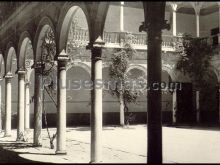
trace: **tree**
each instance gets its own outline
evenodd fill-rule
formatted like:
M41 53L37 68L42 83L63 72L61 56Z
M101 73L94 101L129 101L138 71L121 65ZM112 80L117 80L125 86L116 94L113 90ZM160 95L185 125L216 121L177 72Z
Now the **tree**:
M183 74L187 74L191 79L193 86L193 90L197 91L196 96L196 100L200 100L204 99L200 97L199 92L200 91L206 91L206 93L210 91L213 91L213 87L215 88L216 84L213 83L213 81L210 81L210 71L211 65L210 61L212 58L217 52L217 48L213 46L208 42L208 38L194 38L189 35L185 34L184 34L181 42L178 43L180 57L177 63L177 65L176 69L183 73ZM197 115L197 120L198 122L200 117L199 106L199 102L196 103ZM209 95L203 94L203 98Z
M194 38L189 35L185 34L183 35L181 49L179 50L180 58L177 63L177 65L176 69L180 71L185 74L188 74L192 81L196 89L201 89L212 83L213 82L208 81L208 73L210 70L211 65L210 62L211 58L215 55L216 49L210 44L209 43L207 38Z
M137 103L137 99L142 93L143 95L143 86L140 87L142 88L137 88L136 89L137 85L144 85L140 82L144 83L146 82L143 77L139 77L136 81L130 78L129 77L127 73L128 68L129 64L129 61L132 57L135 52L135 50L131 47L130 43L125 43L123 48L119 49L116 49L111 59L111 63L109 69L109 76L110 74L111 81L115 83L115 88L110 88L110 94L118 98L120 105L120 125L122 125L129 124L130 117L132 117L130 112L130 114L129 115L128 104L131 103ZM135 84L133 83L138 82L139 84Z
M56 54L56 49L55 38L53 32L51 28L48 28L45 34L42 38L41 52L41 56L40 61L42 66L41 67L41 72L42 80L41 80L43 85L42 88L42 107L44 116L44 120L48 135L48 136L50 140L50 146L52 150L54 147L54 146L53 142L56 136L56 133L51 136L50 133L47 123L47 115L45 107L45 92L46 92L53 102L56 108L57 108L56 101L55 103L54 96L56 96L56 91L54 90L56 83L53 79L53 71L56 66L56 64L54 60L54 58ZM33 101L33 100L34 99L30 100Z

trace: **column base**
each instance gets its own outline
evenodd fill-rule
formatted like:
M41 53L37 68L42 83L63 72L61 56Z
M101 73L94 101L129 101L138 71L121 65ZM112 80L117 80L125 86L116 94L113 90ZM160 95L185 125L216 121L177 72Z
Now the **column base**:
M16 142L25 142L25 140L21 138L16 138Z
M103 161L90 161L89 164L92 164L103 163Z
M59 151L57 149L56 154L57 155L66 155L67 153L65 150Z
M33 147L42 147L42 144L33 144Z
M5 134L4 137L11 137L11 134Z

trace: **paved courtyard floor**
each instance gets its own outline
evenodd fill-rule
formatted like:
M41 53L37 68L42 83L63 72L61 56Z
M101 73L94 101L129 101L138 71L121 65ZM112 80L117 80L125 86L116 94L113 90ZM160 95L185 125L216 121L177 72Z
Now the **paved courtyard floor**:
M163 127L163 159L164 163L220 163L220 129L210 129L183 128ZM46 129L42 129L42 147L33 147L32 144L33 129L29 130L27 134L28 142L24 143L20 143L16 142L16 130L12 130L12 137L3 137L3 133L0 134L0 145L4 150L16 152L19 157L29 160L42 162L63 163L89 163L90 159L90 127L76 127L72 128L67 128L67 155L55 155L55 149L49 149L49 141ZM103 128L103 163L147 163L147 127L144 125L134 125L136 126L123 127L125 128L111 126ZM50 130L51 134L55 133L56 129L52 128ZM56 141L54 143L56 147Z

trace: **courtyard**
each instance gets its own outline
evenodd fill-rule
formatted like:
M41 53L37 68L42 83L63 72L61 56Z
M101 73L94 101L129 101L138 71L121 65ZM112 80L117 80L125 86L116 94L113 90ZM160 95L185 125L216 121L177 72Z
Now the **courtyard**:
M220 128L201 128L189 127L185 128L163 127L163 163L216 163L220 162L220 145L219 141L220 137ZM30 160L34 162L55 163L89 163L90 159L90 127L73 127L66 130L67 136L67 155L55 155L55 149L50 149L50 146L48 136L46 129L42 129L42 147L33 147L32 144L33 131L31 128L27 133L28 141L23 143L16 142L16 130L12 130L12 137L3 137L3 133L0 134L1 155L4 155L4 150L11 151L16 154L26 162ZM111 126L107 126L103 128L103 146L102 150L103 154L103 163L147 163L147 129L146 125L131 125L127 127ZM57 130L54 128L50 128L50 134L52 135ZM15 159L8 161L14 163Z
M220 3L212 2L126 2L96 2L88 3L75 1L71 2L0 2L1 17L0 26L0 157L0 163L24 163L31 162L60 163L202 163L220 163L219 156L220 100ZM114 82L113 88L105 88L109 82ZM52 145L49 139L52 135L55 139ZM177 83L182 84L178 87L174 85L165 85ZM123 126L128 122L130 126ZM137 82L133 80L143 80Z

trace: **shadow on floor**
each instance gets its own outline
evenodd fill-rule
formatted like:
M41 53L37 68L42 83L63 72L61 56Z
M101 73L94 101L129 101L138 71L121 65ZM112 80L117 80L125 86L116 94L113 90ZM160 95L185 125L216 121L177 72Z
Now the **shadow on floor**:
M0 146L2 147L6 147L10 149L14 149L29 148L33 148L33 146L34 148L33 143L28 143L16 142L12 141L9 143L5 143L4 141L4 143L0 141Z
M211 125L198 124L194 125L190 125L184 124L186 125L182 124L181 125L179 124L177 125L167 125L163 127L167 127L172 128L187 129L197 130L212 131L220 131L220 125L215 124Z
M18 152L12 151L8 149L3 148L4 146L9 147L7 146L14 148L12 147L19 148L25 146L25 147L30 146L26 144L26 145L17 144L13 143L1 143L0 146L0 163L23 163L21 164L26 163L40 163L36 161L32 161L21 157L18 155L23 153L22 152Z
M105 127L104 125L103 129L104 131L107 130L115 130L115 128L130 129L135 129L137 128L133 128L131 124L131 126L128 125L128 126L121 127L123 126L115 125L110 125ZM77 131L91 131L91 128L89 127L68 127L66 131L67 132L71 132L72 130Z

